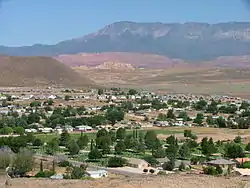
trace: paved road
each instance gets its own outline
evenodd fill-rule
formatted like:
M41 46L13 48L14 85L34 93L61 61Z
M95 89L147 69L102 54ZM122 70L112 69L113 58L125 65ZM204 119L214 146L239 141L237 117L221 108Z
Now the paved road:
M131 170L124 169L118 168L120 169L109 168L97 166L92 164L88 164L88 168L92 169L105 170L111 173L122 175L135 177L136 176L143 176L143 175L136 172L132 172ZM36 154L35 157L35 158L39 159L52 160L56 160L57 157L55 157L47 155ZM73 160L67 159L70 163L72 163L73 166L78 166L78 167L83 164L85 163Z

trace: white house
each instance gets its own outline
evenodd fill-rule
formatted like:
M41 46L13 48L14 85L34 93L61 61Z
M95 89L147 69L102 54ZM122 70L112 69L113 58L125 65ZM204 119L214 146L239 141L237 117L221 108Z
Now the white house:
M97 179L97 178L108 177L108 172L104 170L97 170L95 171L87 171L86 173L89 177Z
M61 134L63 132L63 128L59 126L56 126L54 129L55 132L59 134Z
M25 129L25 132L28 133L36 133L37 131L37 130L32 128L30 129Z
M76 131L84 131L84 132L88 131L92 131L93 130L92 127L83 125L79 126L76 126Z
M38 130L42 132L43 133L49 133L53 132L53 129L51 128L46 127L44 128L39 128Z
M70 132L74 132L72 131L74 130L72 126L66 125L65 124L64 130L65 130L70 133Z

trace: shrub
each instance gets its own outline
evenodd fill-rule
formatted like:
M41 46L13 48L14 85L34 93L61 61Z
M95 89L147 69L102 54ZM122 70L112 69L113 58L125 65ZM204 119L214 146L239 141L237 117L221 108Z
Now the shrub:
M242 168L245 168L250 169L250 161L246 161L248 162L245 162L242 164Z
M163 167L164 170L172 171L175 167L175 161L174 160L170 160L170 161L164 163L162 167Z
M158 162L160 161L158 161L152 156L148 155L143 158L143 159L148 162L151 166L155 166L160 163Z
M185 170L185 165L182 161L179 167L179 171L181 171Z
M154 169L150 169L149 171L152 175L155 171Z
M55 174L55 172L51 171L44 170L46 171L40 171L34 176L37 178L48 178Z
M191 164L195 165L199 163L205 162L206 159L204 157L194 156L196 157L192 157L191 160Z
M215 167L211 166L207 166L209 167L204 167L203 170L204 174L211 175L217 175L217 171Z
M148 169L143 169L143 172L146 173L148 172Z
M65 160L58 163L59 168L60 167L70 167L73 165L68 161Z
M123 158L119 157L110 157L108 161L108 167L122 167L126 164L127 160Z
M82 168L78 167L73 167L72 171L71 172L71 179L80 179L84 176L85 172Z
M223 174L223 171L221 167L219 166L216 167L217 174Z

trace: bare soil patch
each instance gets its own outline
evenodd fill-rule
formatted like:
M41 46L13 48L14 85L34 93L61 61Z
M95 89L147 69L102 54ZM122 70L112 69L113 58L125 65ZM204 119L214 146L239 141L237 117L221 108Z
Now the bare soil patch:
M97 180L53 180L31 179L12 179L10 187L15 188L51 188L49 187L58 188L83 188L81 187L90 188L107 188L111 187L120 188L153 188L151 187L160 188L166 188L164 187L173 188L243 188L249 179L245 179L238 177L224 178L226 177L215 177L200 175L187 175L175 174L173 175L163 176L139 178L130 178L126 177L114 178L109 178Z

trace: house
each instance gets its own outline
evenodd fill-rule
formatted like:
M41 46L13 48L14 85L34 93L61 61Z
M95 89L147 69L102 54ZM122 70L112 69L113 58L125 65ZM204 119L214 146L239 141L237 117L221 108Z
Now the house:
M61 134L63 132L63 128L62 127L58 125L58 126L55 127L54 130L56 133Z
M149 167L149 163L144 160L140 159L132 158L128 158L127 166L135 168L143 169L147 169Z
M108 177L108 172L104 170L98 170L94 171L86 171L86 175L92 178L96 178L95 179L104 177Z
M29 129L25 129L25 133L36 133L38 131L35 129L31 128Z
M237 158L232 161L236 162L237 165L240 165L246 162L250 162L250 158Z
M206 163L208 166L221 167L223 171L223 173L227 173L232 171L231 170L235 167L236 167L236 162L228 160L221 158L222 159L218 159L207 162Z
M39 128L38 130L43 133L49 133L53 132L53 129L51 128L46 127L44 128Z
M94 129L92 127L84 125L80 125L82 126L76 126L76 129L74 130L79 131L84 131L82 132L91 131Z
M74 130L72 126L66 125L64 126L64 130L65 130L70 133L70 132L74 132L72 131Z

